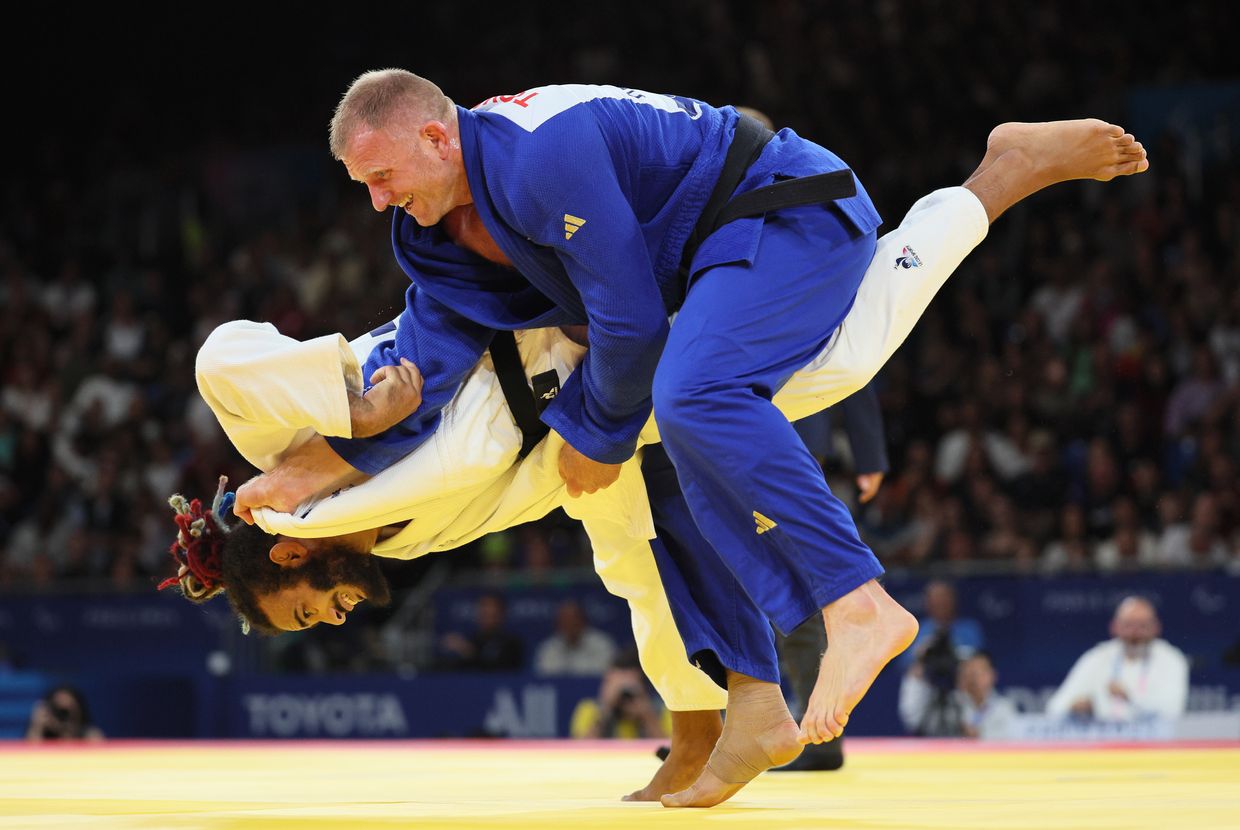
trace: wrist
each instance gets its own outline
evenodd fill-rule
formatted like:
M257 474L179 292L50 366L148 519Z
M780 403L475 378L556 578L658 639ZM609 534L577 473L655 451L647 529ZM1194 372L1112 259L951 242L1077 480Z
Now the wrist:
M351 433L351 437L356 438L370 437L380 430L374 429L374 422L376 415L374 406L362 395L350 392L348 398Z

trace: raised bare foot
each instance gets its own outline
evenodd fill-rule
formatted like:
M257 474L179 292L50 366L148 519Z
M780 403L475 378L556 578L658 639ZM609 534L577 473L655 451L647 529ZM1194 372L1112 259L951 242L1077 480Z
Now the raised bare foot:
M672 711L672 735L670 753L648 785L623 797L622 801L659 801L662 796L682 790L690 786L701 774L722 732L723 723L718 710L699 711Z
M1093 179L1106 181L1116 177L1144 172L1150 167L1143 146L1120 127L1095 119L1036 123L1011 122L999 125L990 133L986 154L978 168L962 185L977 196L992 223L1010 207L1045 187L1073 179Z
M755 777L767 769L789 763L801 753L802 747L797 738L798 731L778 685L728 671L729 695L727 713L721 736L700 776L689 788L661 798L665 807L711 807L728 799Z
M806 708L798 738L802 744L830 741L841 734L853 710L884 666L913 642L918 630L917 620L890 597L877 582L871 580L825 608L823 614L827 633L828 647L820 666L818 677Z
M1032 123L1011 122L999 125L990 134L987 145L987 158L996 158L1014 149L1027 156L1042 187L1073 179L1092 179L1106 182L1116 177L1144 172L1150 166L1143 145L1121 127L1096 119Z

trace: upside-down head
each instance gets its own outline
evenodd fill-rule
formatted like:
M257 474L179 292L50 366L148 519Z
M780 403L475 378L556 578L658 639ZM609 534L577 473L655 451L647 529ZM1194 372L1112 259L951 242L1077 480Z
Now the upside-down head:
M376 530L319 539L300 539L267 533L257 526L229 522L228 516L233 494L225 492L226 478L222 477L212 506L205 509L199 500L176 495L169 499L178 531L170 550L178 565L178 574L159 583L160 590L177 585L188 600L201 604L223 593L242 622L243 631L254 629L270 635L312 627L320 622L341 625L356 605L365 599L383 607L391 601L388 584L370 551L376 536Z

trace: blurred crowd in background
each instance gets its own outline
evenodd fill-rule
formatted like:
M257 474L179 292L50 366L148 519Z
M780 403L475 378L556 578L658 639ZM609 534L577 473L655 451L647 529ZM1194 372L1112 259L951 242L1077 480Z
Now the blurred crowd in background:
M1077 4L782 2L698 2L626 9L623 26L610 27L607 8L576 8L572 20L553 9L479 25L458 7L425 8L426 30L479 31L477 41L403 45L398 32L313 51L293 72L260 62L261 40L242 42L228 68L193 71L216 53L209 27L177 52L123 55L90 80L97 94L73 106L73 127L55 102L19 168L6 174L0 216L0 591L97 587L146 592L171 571L169 494L209 495L220 472L239 484L251 475L195 395L194 352L215 325L235 317L272 321L287 336L358 335L398 314L407 282L390 255L388 217L377 215L327 150L326 126L335 99L361 70L394 63L429 76L462 105L547 82L610 82L755 107L838 152L857 170L891 228L920 194L962 181L982 156L987 131L1000 121L1095 116L1134 126L1134 103L1166 87L1195 84L1208 112L1212 96L1235 96L1233 65L1214 32L1232 12L1222 3L1166 5L1140 11L1102 2L1082 21ZM960 270L878 380L893 469L877 498L857 512L862 532L888 567L1037 572L1224 567L1240 570L1240 172L1234 123L1209 117L1145 119L1174 126L1138 136L1150 151L1151 173L1116 185L1065 185L1010 212ZM441 557L458 571L485 572L495 587L552 581L591 562L583 534L558 514ZM468 663L480 650L463 637L438 648L438 659ZM825 471L843 497L852 498L847 457L835 457ZM413 585L421 566L411 565L396 584ZM564 611L566 630L585 624Z

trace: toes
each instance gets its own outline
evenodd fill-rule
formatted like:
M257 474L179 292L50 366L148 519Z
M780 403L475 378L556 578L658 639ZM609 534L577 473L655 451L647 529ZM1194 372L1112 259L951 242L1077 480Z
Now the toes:
M849 720L849 715L846 713L836 713L836 717L829 722L829 730L832 736L836 738L840 737Z
M817 744L823 742L823 735L826 734L825 725L821 723L821 718L817 715L813 713L807 712L802 721L801 727L798 734L798 740L802 745L811 744Z
M1118 138L1124 135L1124 129L1120 126L1099 121L1098 126L1099 131L1103 134L1114 138Z
M1129 133L1125 133L1117 140L1116 144L1122 147L1126 145L1129 145L1135 142L1135 136Z

